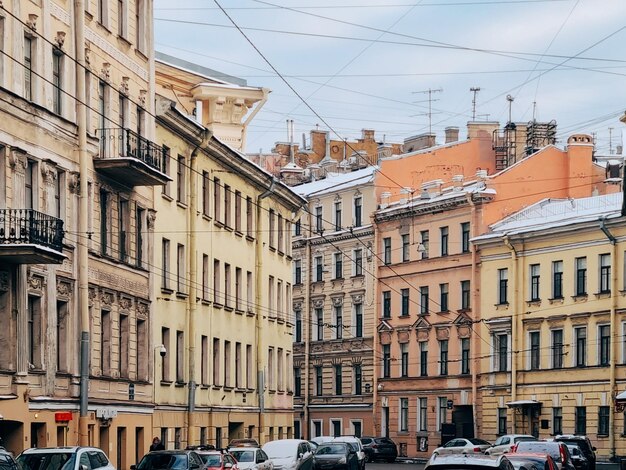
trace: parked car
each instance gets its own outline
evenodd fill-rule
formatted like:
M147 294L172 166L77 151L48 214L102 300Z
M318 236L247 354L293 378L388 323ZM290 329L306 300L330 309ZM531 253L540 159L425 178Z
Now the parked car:
M492 447L491 447L485 451L485 454L490 455L494 455L511 452L512 447L517 443L523 441L537 441L538 439L532 435L512 434L504 435L497 438Z
M465 454L483 454L491 445L490 443L481 439L473 438L465 439L467 438L454 438L448 442L443 446L437 448L433 451L433 455Z
M241 438L237 439L234 439L230 441L227 447L230 451L231 448L240 447L260 447L260 445L258 441L254 439L250 438Z
M188 450L161 450L150 452L144 456L138 464L129 466L131 470L195 470L204 468L204 464L201 458L196 451Z
M310 440L319 445L325 443L330 442L335 438L332 436L315 436Z
M274 466L271 460L265 452L261 448L249 447L237 447L229 449L230 454L235 458L238 464L239 470L273 470Z
M314 455L314 466L315 470L358 470L360 466L356 451L348 442L333 442L329 443L321 444L317 449Z
M365 454L361 440L357 437L353 436L340 436L334 438L332 442L341 442L349 444L355 451L359 462L359 467L361 470L365 468L365 464L366 462L365 458Z
M569 435L560 435L555 437L555 441L559 442L563 442L567 445L577 445L581 450L588 462L588 470L595 470L596 466L596 453L595 455L596 448L592 445L591 441L587 436Z
M390 463L396 460L398 452L396 443L387 437L360 437L365 454L365 457L367 462L379 460L384 460Z
M455 454L445 455L433 454L425 466L425 470L454 470L458 469L475 470L514 470L514 467L505 455L493 456L489 456L482 454Z
M274 466L274 470L312 470L314 465L313 452L310 444L307 440L293 439L283 439L269 442L263 445L262 449L269 457L272 461Z
M229 469L236 470L241 470L236 459L230 452L219 450L205 450L196 452L202 461L203 465L203 470L225 470Z
M526 453L524 452L547 454L553 458L559 470L575 470L567 445L562 442L550 441L523 441L516 444L513 449L513 452L518 453Z
M517 470L522 470L522 466L527 470L557 470L557 466L552 457L548 454L530 453L509 453L505 455Z
M12 454L4 448L0 448L0 470L18 470L17 464Z
M577 470L588 470L589 466L589 462L584 455L581 450L577 445L567 445L569 451L574 465Z
M23 451L16 459L19 467L23 470L80 470L82 465L86 466L88 470L102 469L103 470L115 470L105 453L101 449L90 447L55 447L51 448L32 448Z

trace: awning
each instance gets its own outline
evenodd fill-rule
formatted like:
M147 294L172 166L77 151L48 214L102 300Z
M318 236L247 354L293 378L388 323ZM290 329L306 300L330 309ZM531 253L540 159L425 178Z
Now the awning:
M516 400L518 401L507 402L506 405L511 408L527 406L541 406L542 402L540 402L536 400Z
M615 397L615 400L626 400L626 391L624 391L620 393Z

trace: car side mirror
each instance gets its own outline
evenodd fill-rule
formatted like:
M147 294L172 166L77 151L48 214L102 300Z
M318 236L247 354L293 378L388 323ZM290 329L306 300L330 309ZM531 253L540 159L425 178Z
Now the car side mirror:
M136 470L137 467L136 464L134 464L130 466L130 470Z
M225 464L224 467L225 468L232 468L233 466L233 464L229 462Z
M304 455L303 453L299 453L298 456L299 459L302 459Z

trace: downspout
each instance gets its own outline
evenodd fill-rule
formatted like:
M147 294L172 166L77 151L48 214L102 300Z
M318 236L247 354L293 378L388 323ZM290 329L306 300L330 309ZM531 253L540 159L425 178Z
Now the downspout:
M84 0L74 0L75 53L77 62L76 73L77 119L79 170L79 206L78 231L83 237L78 236L78 276L80 324L80 402L79 425L79 446L89 446L88 424L89 420L88 406L89 378L90 328L88 286L88 241L85 236L88 232L88 184L90 156L87 150L87 120L85 100L85 57L84 16L85 5Z
M615 335L618 329L616 310L617 310L618 288L618 278L616 266L617 252L616 238L611 233L605 225L606 217L603 217L600 222L600 228L611 244L611 262L613 266L612 273L610 323L610 328L611 336ZM609 389L610 393L609 398L612 402L616 393L616 370L617 342L611 340L610 353L610 385ZM611 461L615 461L616 453L615 424L614 412L609 413L609 438Z
M200 147L207 147L212 133L204 128L200 140L190 155L190 186L189 217L188 252L187 256L189 269L188 273L189 287L187 302L187 326L189 346L188 351L189 362L188 392L187 429L187 445L196 444L195 433L195 428L193 420L195 410L196 374L196 359L195 355L196 347L195 321L197 306L196 284L197 280L196 228L197 210L197 154Z
M510 241L509 237L505 236L503 241L511 252L513 263L513 280L514 288L513 292L514 296L512 304L514 308L512 317L511 332L511 401L517 401L517 362L518 340L518 332L519 312L521 312L521 305L518 305L520 296L519 293L520 282L519 273L519 259L517 251ZM513 411L513 434L517 433L516 422L516 415Z
M312 221L311 212L307 209L308 223L306 247L306 275L305 280L306 284L305 307L304 331L305 349L305 376L304 381L305 385L304 390L304 413L302 426L305 430L303 434L305 439L311 439L309 422L310 388L310 352L311 332L312 328L311 321L311 291L312 269L311 231L310 229Z
M478 370L479 364L478 353L478 335L474 333L471 339L471 349L474 353L474 360L471 369L472 391L472 412L474 436L479 436L478 429L477 402L478 390ZM477 283L477 262L478 254L476 245L472 243L471 252L471 274L470 283L473 289L472 310L474 313L471 320L473 325L477 323L477 319L480 315L479 308L480 308L478 295L479 289ZM470 192L466 196L471 209L470 221L470 233L472 238L476 236L478 232L477 214L476 205Z
M261 100L250 114L245 120L242 125L241 138L241 151L243 152L245 151L247 136L247 127L250 121L252 120L265 104L267 102L270 91L268 88L262 88L263 96Z
M372 366L372 404L373 412L372 414L374 435L380 436L384 436L382 426L382 404L378 406L379 400L378 379L378 375L380 368L379 364L376 358L379 357L380 340L378 330L377 319L383 315L378 313L379 305L379 282L373 282L374 298L374 319L372 345L373 343ZM374 237L372 252L379 246L380 240L380 229L375 217L373 217ZM373 255L373 264L372 271L377 277L379 266L376 261L376 257ZM379 430L377 426L381 426ZM379 411L381 416L378 416Z
M260 310L262 303L262 298L261 294L263 285L261 276L263 272L262 251L263 243L261 239L263 233L261 221L262 208L261 204L263 199L269 196L273 193L276 180L272 177L268 189L257 197L256 206L256 215L255 236L256 240L255 251L255 283L256 289L255 296L255 300L257 311L255 317L255 334L257 354L256 353L257 381L257 388L259 399L259 416L258 421L259 443L263 445L264 425L265 399L265 379L264 372L263 351L261 345L261 332L262 328L261 319L262 313Z

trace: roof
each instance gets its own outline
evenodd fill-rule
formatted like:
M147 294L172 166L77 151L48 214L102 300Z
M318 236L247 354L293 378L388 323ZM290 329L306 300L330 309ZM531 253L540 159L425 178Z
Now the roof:
M155 53L155 60L162 63L180 68L203 77L210 80L214 80L242 86L247 86L247 81L243 79L217 71L161 52L157 51Z
M375 173L380 168L377 166L369 166L369 167L349 173L339 173L329 172L326 176L326 178L296 186L291 188L296 193L304 197L316 196L345 190L368 183L373 182Z
M603 195L574 199L545 199L513 214L492 225L490 233L476 238L475 240L484 240L499 237L505 234L518 234L553 228L578 223L604 219L618 218L621 214L622 193Z

